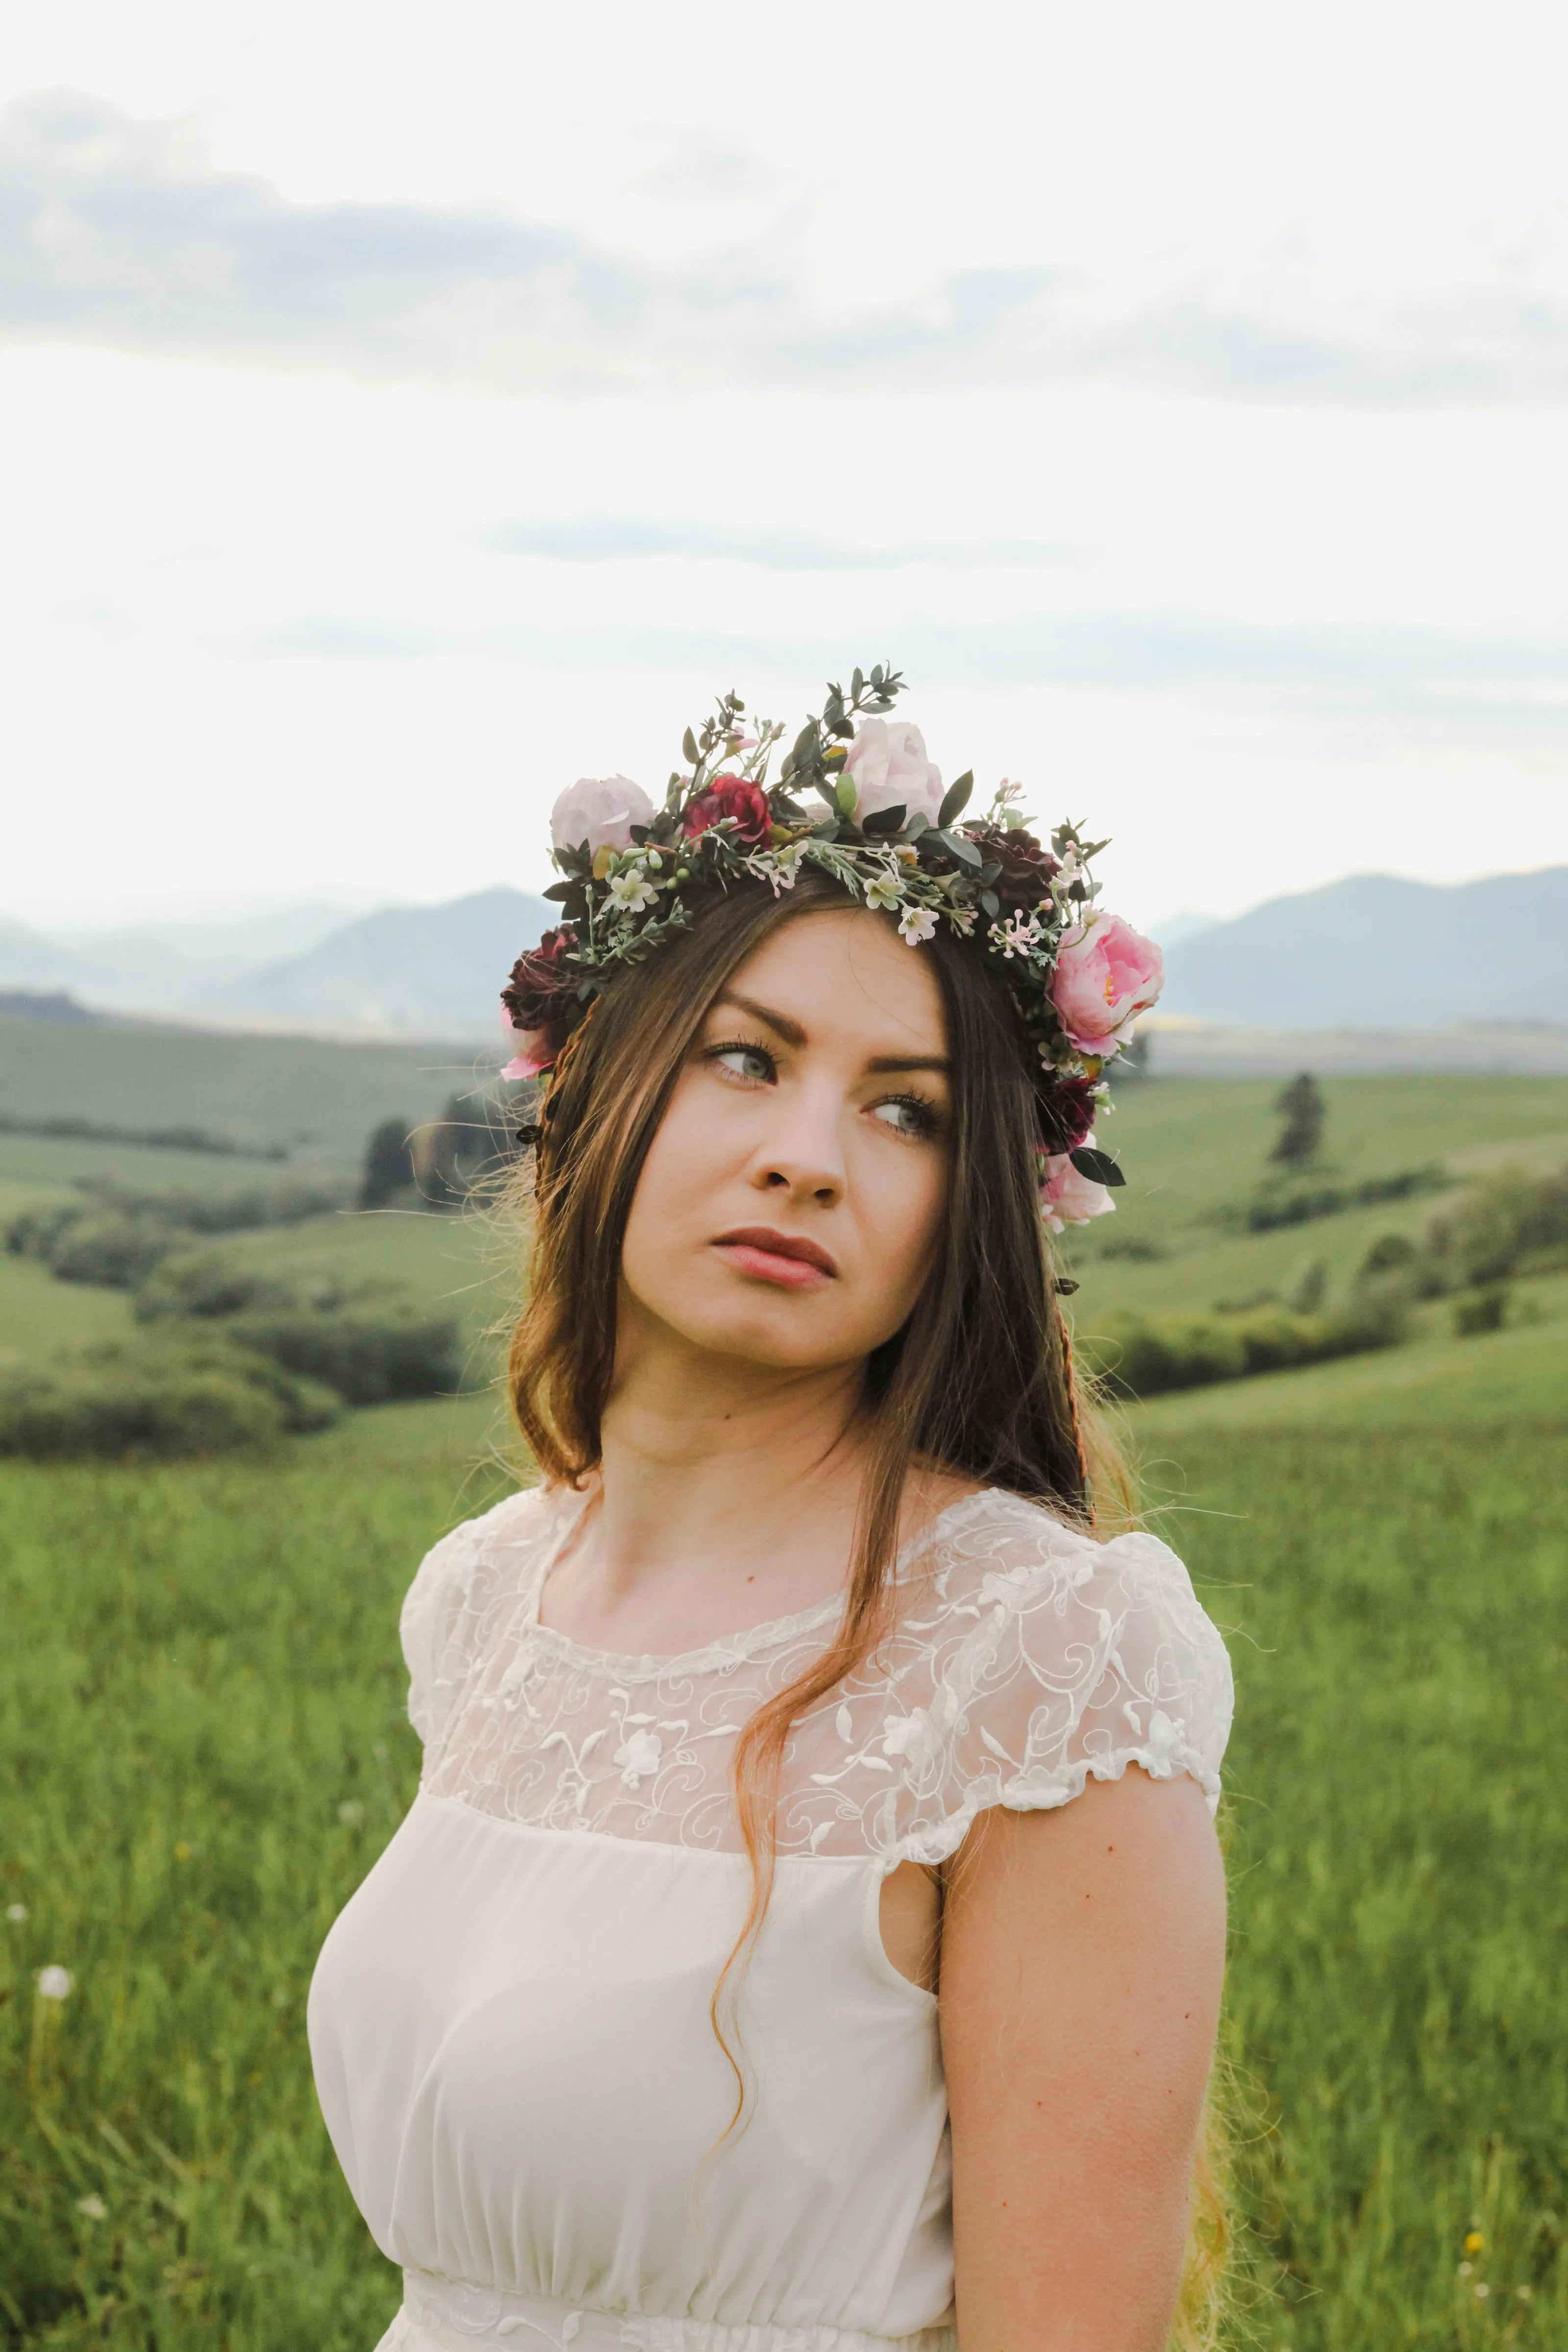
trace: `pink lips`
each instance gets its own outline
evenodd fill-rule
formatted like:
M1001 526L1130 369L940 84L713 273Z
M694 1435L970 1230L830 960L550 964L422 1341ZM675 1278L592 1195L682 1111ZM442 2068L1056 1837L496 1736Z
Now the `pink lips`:
M837 1268L831 1255L816 1242L766 1226L736 1228L719 1238L714 1245L739 1272L779 1286L801 1289L817 1288L837 1276Z

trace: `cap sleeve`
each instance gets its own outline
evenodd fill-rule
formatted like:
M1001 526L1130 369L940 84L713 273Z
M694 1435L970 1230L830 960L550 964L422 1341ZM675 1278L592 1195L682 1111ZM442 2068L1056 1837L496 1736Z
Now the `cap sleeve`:
M905 1621L905 1639L926 1643L929 1696L884 1726L883 1750L904 1766L906 1796L893 1859L938 1862L954 1851L980 1811L994 1806L1020 1811L1058 1808L1080 1793L1089 1779L1117 1780L1132 1762L1158 1780L1190 1774L1215 1809L1233 1706L1232 1673L1223 1640L1197 1601L1184 1565L1162 1540L1140 1531L1100 1543L1016 1496L979 1496L942 1538L931 1564L933 1607ZM923 1675L900 1676L911 1700Z
M425 1556L404 1601L400 1616L401 1645L409 1677L407 1714L428 1755L440 1745L456 1696L483 1650L483 1623L504 1585L514 1589L532 1548L552 1517L545 1490L534 1489L508 1496L489 1512L447 1532Z

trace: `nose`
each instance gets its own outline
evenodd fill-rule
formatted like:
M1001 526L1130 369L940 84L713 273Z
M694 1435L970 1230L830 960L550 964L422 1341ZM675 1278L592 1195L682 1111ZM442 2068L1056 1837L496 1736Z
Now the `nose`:
M776 1110L754 1158L751 1179L759 1191L781 1194L797 1202L833 1207L843 1199L847 1185L840 1104L835 1090L824 1087L800 1087L781 1090Z

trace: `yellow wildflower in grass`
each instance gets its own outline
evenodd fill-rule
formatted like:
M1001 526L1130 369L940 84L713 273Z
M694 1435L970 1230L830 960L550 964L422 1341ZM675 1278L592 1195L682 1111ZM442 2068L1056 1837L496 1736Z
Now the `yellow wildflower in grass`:
M1484 2241L1482 2233L1477 2231L1471 2231L1467 2236L1464 2242L1464 2251L1467 2255L1473 2256L1483 2250Z

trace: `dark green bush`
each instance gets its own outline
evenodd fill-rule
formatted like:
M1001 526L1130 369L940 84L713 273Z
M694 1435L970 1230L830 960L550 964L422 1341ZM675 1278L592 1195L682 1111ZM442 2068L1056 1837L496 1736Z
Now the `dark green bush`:
M365 1309L330 1313L302 1311L241 1313L224 1327L239 1341L289 1370L326 1384L352 1405L368 1405L397 1399L453 1393L461 1387L463 1368L458 1328L453 1318Z
M181 1350L142 1343L100 1352L90 1358L14 1375L0 1387L0 1454L45 1460L149 1458L176 1459L219 1454L265 1454L286 1433L322 1429L342 1414L342 1402L329 1388L289 1375L269 1360L223 1343Z
M185 1232L215 1234L289 1225L331 1213L348 1204L348 1187L285 1180L210 1193L173 1190L147 1192L118 1183L110 1178L84 1182L81 1189L106 1208L134 1216L153 1218Z
M1205 1318L1145 1318L1126 1314L1108 1318L1103 1331L1086 1337L1086 1350L1107 1388L1115 1395L1144 1397L1363 1352L1395 1344L1405 1336L1408 1315L1408 1289L1391 1282L1354 1292L1337 1310L1327 1314L1299 1314L1276 1306L1217 1321Z
M1452 1181L1444 1169L1434 1162L1348 1183L1323 1181L1265 1185L1241 1210L1241 1222L1249 1232L1276 1230L1342 1213L1352 1209L1402 1200L1441 1190ZM1233 1218L1237 1213L1232 1209L1225 1213Z
M1360 1272L1363 1280L1411 1268L1416 1264L1420 1254L1416 1243L1405 1234L1390 1233L1381 1236L1371 1244L1363 1259Z
M47 1261L58 1280L120 1288L133 1288L148 1276L174 1244L175 1234L167 1224L147 1216L113 1213L79 1217L62 1226L47 1251Z
M138 1320L147 1324L178 1317L205 1320L228 1317L245 1310L287 1311L301 1306L324 1307L337 1304L338 1289L329 1280L320 1280L310 1297L301 1299L299 1285L279 1279L237 1253L213 1250L169 1255L139 1287L132 1308Z
M1453 1325L1458 1337L1478 1336L1500 1330L1505 1321L1509 1302L1509 1293L1506 1285L1492 1284L1464 1295L1456 1300L1453 1310Z

